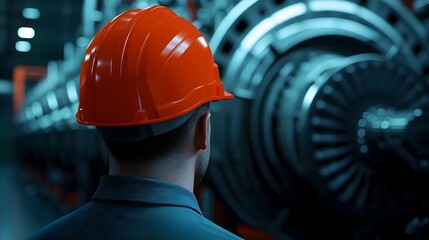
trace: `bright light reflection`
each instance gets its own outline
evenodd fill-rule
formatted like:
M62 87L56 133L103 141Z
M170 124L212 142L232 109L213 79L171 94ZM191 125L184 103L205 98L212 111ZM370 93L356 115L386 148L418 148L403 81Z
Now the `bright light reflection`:
M20 52L29 52L31 49L31 44L27 41L17 41L15 45L16 50Z
M17 33L20 38L29 39L33 38L35 35L35 30L33 28L29 27L20 27L17 32Z
M197 39L205 48L208 47L208 43L206 41L203 37L200 37Z
M68 97L71 102L73 103L77 101L78 99L77 91L74 83L70 81L66 84L66 85Z
M47 100L49 108L53 110L58 108L58 102L54 93L53 92L49 92L47 95Z
M35 117L41 117L43 114L43 112L41 104L38 102L34 102L31 106L32 112Z
M40 17L40 13L39 9L35 8L24 8L22 11L22 15L24 18L31 19L38 19Z

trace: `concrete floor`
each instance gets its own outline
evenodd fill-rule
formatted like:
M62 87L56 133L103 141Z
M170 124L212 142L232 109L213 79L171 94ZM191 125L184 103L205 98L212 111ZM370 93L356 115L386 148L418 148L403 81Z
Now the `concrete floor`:
M26 239L39 229L55 219L62 215L54 206L54 204L50 203L45 199L42 199L39 195L39 188L35 184L28 181L19 168L12 163L8 163L0 165L0 239L5 240L17 240Z

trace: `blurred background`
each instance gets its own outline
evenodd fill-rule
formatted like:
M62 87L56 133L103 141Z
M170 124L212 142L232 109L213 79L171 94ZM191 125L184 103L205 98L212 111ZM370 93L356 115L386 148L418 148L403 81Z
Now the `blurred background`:
M208 173L196 193L205 216L231 231L247 239L429 239L429 0L165 0L161 1L119 0L0 0L0 239L24 239L48 223L87 202L97 186L99 177L107 172L107 150L94 128L77 124L74 115L77 108L80 64L86 47L99 28L122 11L159 4L167 6L196 25L209 39L225 87L237 97L226 104L219 102L212 104L212 154Z

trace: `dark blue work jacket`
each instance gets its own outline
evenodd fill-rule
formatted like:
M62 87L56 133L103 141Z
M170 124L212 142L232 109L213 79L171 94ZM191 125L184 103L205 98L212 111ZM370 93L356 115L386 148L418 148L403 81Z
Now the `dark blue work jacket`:
M99 186L91 201L85 205L46 226L34 235L31 239L217 239L241 239L213 223L203 216L194 195L186 189L176 185L160 181L138 177L102 176Z

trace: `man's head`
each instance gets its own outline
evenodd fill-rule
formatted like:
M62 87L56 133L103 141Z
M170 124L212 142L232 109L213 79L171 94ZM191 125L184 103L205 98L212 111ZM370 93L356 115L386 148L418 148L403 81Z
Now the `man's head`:
M149 137L139 141L129 142L119 142L105 139L106 144L110 152L115 159L122 162L137 161L144 159L148 161L174 154L183 149L192 136L192 132L196 126L199 119L205 114L209 112L209 104L204 104L195 110L191 117L181 125L165 133L158 135ZM104 127L100 127L101 130Z
M196 182L200 181L205 173L208 163L210 152L210 122L206 120L210 117L209 108L209 104L204 104L196 109L190 118L182 124L172 130L165 133L147 138L139 141L131 142L117 142L105 139L105 142L114 160L117 164L124 165L129 164L134 165L140 163L148 163L162 159L171 159L177 157L182 156L182 152L186 149L194 149L197 158L195 170L195 178ZM182 158L177 160L184 161Z
M79 123L96 126L104 137L115 163L130 166L142 161L148 163L180 155L199 160L194 164L196 179L205 171L209 154L210 119L207 106L209 102L234 98L231 94L225 91L219 77L219 73L206 39L192 24L165 7L155 6L143 10L137 9L127 11L119 15L105 25L95 36L87 48L81 69L80 94L80 101L76 117Z

